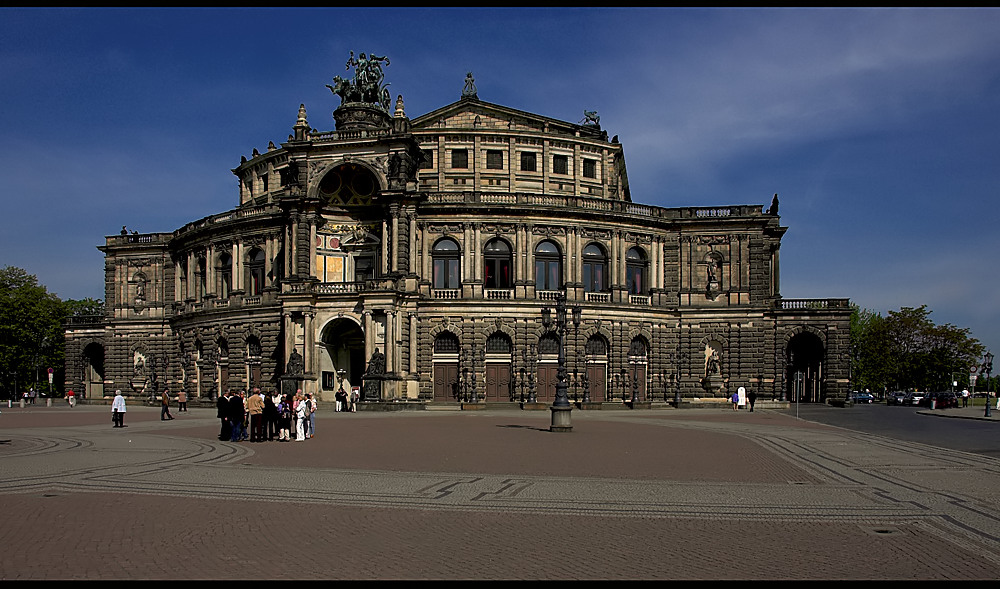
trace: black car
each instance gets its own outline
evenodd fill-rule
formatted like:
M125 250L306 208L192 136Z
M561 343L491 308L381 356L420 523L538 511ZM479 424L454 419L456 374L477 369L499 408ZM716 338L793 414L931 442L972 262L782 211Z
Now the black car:
M898 391L889 393L886 397L886 401L888 405L904 405L905 403L906 393Z

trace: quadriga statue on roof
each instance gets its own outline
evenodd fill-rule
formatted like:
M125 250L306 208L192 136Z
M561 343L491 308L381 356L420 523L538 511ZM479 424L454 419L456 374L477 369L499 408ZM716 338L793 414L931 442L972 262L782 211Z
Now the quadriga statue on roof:
M335 94L341 97L342 104L351 102L373 104L377 105L387 112L390 106L390 97L387 84L383 84L384 76L382 68L382 62L389 66L389 59L385 56L378 56L373 53L368 55L363 52L356 58L352 50L344 69L350 70L353 65L355 72L353 80L343 78L339 75L334 77L334 85L325 85Z

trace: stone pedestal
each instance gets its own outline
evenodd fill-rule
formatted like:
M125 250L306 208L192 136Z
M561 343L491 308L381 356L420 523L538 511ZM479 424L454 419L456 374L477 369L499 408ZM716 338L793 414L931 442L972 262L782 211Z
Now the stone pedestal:
M572 406L562 407L551 406L551 419L550 432L572 432L571 418Z
M715 374L704 377L701 381L702 387L709 396L716 396L721 392L725 382L721 375Z

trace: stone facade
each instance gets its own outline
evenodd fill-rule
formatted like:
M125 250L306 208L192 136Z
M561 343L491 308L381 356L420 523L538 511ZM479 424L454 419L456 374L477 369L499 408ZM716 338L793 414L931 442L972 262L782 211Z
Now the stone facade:
M563 333L570 399L592 402L654 401L725 396L740 386L755 389L761 398L830 401L847 397L850 303L845 299L786 300L780 296L779 253L782 234L776 198L766 210L759 204L667 208L634 203L630 194L622 145L594 123L572 124L485 102L467 93L459 101L411 120L398 98L392 115L373 105L342 104L335 112L336 131L312 130L302 105L287 141L243 158L233 171L240 182L238 207L188 224L170 233L127 234L105 237L106 317L69 324L66 331L66 386L92 397L186 389L192 399L212 399L223 389L278 388L286 381L330 400L339 387L355 387L367 401L415 400L431 403L552 401L559 334L542 316L563 295L571 313ZM293 351L303 359L300 372L288 370ZM376 350L385 358L374 375L370 361Z

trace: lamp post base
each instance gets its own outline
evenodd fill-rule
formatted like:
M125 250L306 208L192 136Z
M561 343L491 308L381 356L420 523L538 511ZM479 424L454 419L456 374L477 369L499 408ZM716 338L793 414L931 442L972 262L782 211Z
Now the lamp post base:
M572 432L571 417L572 406L562 407L551 406L551 419L550 432Z

